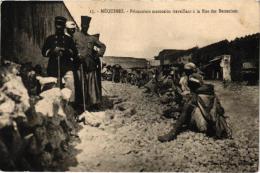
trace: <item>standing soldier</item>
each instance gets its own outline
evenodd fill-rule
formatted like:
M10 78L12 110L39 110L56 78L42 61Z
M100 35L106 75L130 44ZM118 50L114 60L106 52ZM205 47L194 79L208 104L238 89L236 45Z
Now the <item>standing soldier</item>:
M42 55L45 57L49 57L48 65L47 70L47 75L53 77L57 77L58 79L58 85L61 89L62 85L62 77L63 77L69 72L73 70L73 66L74 56L75 58L77 54L77 50L76 47L72 38L66 35L65 36L64 30L65 28L66 18L60 16L56 16L58 17L55 17L55 27L56 31L55 34L48 37L45 42L42 49ZM68 81L72 80L73 79L69 78Z
M70 100L71 102L75 102L75 79L77 82L77 75L78 63L79 61L77 55L74 56L76 57L71 57L71 61L73 58L73 70L71 71L69 71L65 74L64 79L65 83L65 87L70 89L72 92ZM71 21L67 21L66 24L65 35L73 39L73 36L76 31L76 26L75 22Z
M77 47L79 52L78 56L80 57L82 63L81 67L81 79L83 83L82 84L82 93L76 98L79 98L79 103L83 103L84 109L85 109L86 104L88 108L97 109L97 108L101 102L101 93L99 87L97 71L97 64L95 60L98 57L102 57L105 52L106 47L103 43L99 41L97 37L88 34L89 25L91 18L92 17L85 16L81 16L81 26L82 28L80 32L75 33L75 36L74 36ZM96 47L99 49L96 51L94 51L94 47Z

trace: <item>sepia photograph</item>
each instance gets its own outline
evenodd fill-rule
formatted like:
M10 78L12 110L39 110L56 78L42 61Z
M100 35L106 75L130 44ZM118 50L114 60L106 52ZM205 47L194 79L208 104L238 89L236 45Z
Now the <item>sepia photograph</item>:
M17 1L1 0L0 99L0 171L15 172L153 172L259 172L259 85L260 1L256 0L111 0Z

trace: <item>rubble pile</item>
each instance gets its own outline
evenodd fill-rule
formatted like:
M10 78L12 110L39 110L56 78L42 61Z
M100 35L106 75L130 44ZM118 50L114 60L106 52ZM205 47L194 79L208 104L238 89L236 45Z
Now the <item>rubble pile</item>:
M68 151L70 147L69 143L71 140L71 133L77 130L77 125L74 119L74 113L72 108L68 104L67 99L70 92L67 88L62 90L55 88L42 92L39 96L29 97L26 89L22 82L21 77L17 76L10 68L1 67L0 96L0 153L1 157L0 162L0 169L7 171L35 171L58 170L61 161L70 155Z

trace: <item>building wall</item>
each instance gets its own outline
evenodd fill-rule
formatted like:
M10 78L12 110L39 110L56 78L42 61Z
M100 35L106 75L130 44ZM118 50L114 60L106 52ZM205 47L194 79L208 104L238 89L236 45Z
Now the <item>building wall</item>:
M172 55L172 57L170 56L166 56L168 57L164 59L164 64L162 65L169 65L178 64L182 63L180 64L185 64L192 61L192 54L187 54L189 55L184 55L176 57L177 56Z
M185 50L171 49L163 49L163 50L159 52L158 56L155 56L157 57L155 58L160 60L160 65L168 65L173 63L175 59L170 58L175 55L178 52L184 51Z
M192 54L188 54L190 55L186 55L178 58L178 62L181 63L185 64L191 62L192 60Z
M156 66L160 66L160 60L149 60L149 66L155 67Z
M249 62L253 64L259 72L259 47L260 33L256 33L239 38L237 38L229 42L228 40L223 40L219 42L214 43L201 48L196 47L187 50L183 50L173 51L174 49L167 50L162 50L156 58L161 60L161 65L166 64L182 63L193 62L204 71L208 79L215 79L216 75L214 74L220 73L220 69L219 64L213 63L213 65L210 61L219 56L227 54L231 56L231 77L233 81L240 81L241 79L242 64L245 62ZM159 55L166 52L171 52L163 56Z
M162 66L163 65L168 65L172 64L177 63L177 60L168 59L164 59Z
M55 33L54 18L57 16L64 16L69 20L73 20L69 12L66 7L62 1L57 2L42 2L38 1L32 2L4 1L6 2L2 2L1 9L1 57L6 59L20 63L25 62L31 62L34 64L41 64L46 66L48 59L43 57L41 54L41 49L46 38L48 36Z

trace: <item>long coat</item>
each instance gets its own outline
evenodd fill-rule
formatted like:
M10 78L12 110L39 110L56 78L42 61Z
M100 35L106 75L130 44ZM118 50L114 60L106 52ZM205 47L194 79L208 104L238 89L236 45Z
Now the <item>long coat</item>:
M103 43L99 41L97 37L82 33L83 32L78 32L74 34L74 41L75 41L79 56L81 60L81 63L83 66L84 75L82 76L79 70L79 74L81 82L84 82L85 102L88 106L89 106L101 103L101 94L99 85L98 76L97 72L98 64L97 58L102 57L105 52L106 47ZM82 86L83 88L82 83L80 85L78 94L79 94L77 98L79 99L78 102L82 104ZM94 51L94 47L98 47L98 51Z

